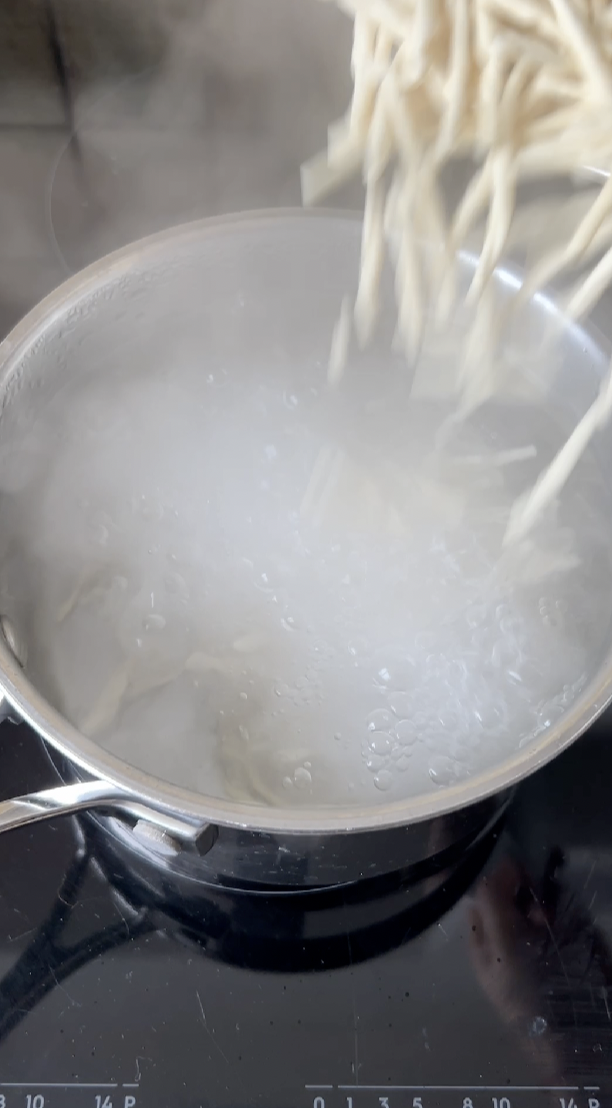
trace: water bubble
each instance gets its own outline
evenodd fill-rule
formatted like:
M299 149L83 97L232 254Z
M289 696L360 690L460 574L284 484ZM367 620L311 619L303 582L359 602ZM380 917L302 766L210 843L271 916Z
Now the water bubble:
M374 784L376 788L383 792L387 791L392 787L393 781L392 774L387 770L382 769L374 778Z
M382 731L386 731L391 732L395 725L396 720L392 712L386 708L379 708L371 712L367 719L367 728L369 732Z
M395 734L399 742L403 747L408 746L412 746L418 742L419 736L415 730L412 721L405 719L397 722L395 728Z
M564 602L543 595L538 602L538 608L542 623L547 629L560 629L564 624L564 619L566 608Z
M582 690L586 684L588 679L586 673L582 673L575 680L572 684L568 686L564 686L564 688L570 688L574 697L576 697Z
M375 685L387 692L391 690L402 691L413 687L416 670L415 662L404 650L399 648L390 647L377 652L376 657L377 673L375 679Z
M440 787L448 787L454 785L465 775L464 767L460 766L456 760L446 756L440 755L433 758L430 763L429 770L429 775L434 784Z
M457 712L451 709L444 709L438 714L437 721L449 738L453 737L460 731L462 724L462 720Z
M473 716L478 726L488 733L492 733L496 732L506 723L507 715L505 708L500 705L489 703L481 703L477 708L473 709Z
M536 1016L533 1020L530 1026L530 1034L534 1036L538 1037L545 1033L548 1027L547 1020L542 1016Z
M297 788L301 790L307 789L312 783L312 779L311 774L307 768L303 767L298 767L294 773L294 781Z
M390 737L387 733L379 731L371 732L368 738L368 745L371 751L378 755L383 755L389 753L391 750L392 745Z
M376 772L382 769L387 764L387 758L367 751L365 759L365 764L368 770L372 772Z
M537 734L549 730L557 721L563 713L563 708L555 700L551 700L540 707L536 714Z
M402 719L409 715L413 707L413 697L410 693L399 691L394 691L389 694L388 701L389 706L394 715Z

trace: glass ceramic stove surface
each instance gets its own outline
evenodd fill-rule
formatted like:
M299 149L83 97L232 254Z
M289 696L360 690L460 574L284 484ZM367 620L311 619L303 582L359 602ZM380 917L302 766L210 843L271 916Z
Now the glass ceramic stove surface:
M115 859L107 836L86 819L62 819L0 836L0 1108L191 1108L224 1106L290 1108L517 1108L540 1105L581 1108L612 1105L612 831L610 791L612 756L608 717L563 756L520 788L500 827L453 872L408 888L399 875L373 884L295 895L257 895L210 889L195 919L130 875L129 867ZM0 727L1 786L4 797L52 783L54 777L39 742L26 728Z

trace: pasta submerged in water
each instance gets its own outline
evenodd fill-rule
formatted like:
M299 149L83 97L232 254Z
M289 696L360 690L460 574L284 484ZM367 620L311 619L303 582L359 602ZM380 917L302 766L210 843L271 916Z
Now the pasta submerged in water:
M328 148L302 168L303 202L313 204L361 170L366 189L360 277L353 315L356 335L362 345L368 341L376 324L382 270L387 254L395 265L398 335L410 360L417 355L429 316L443 327L456 303L456 256L479 220L485 219L484 240L466 299L475 314L457 376L458 418L469 413L497 392L495 351L513 314L544 285L594 262L564 307L565 317L576 322L589 314L612 280L612 176L606 179L566 240L544 253L527 273L521 288L501 313L491 305L492 277L506 250L512 232L519 184L545 178L565 178L590 165L608 174L612 167L612 3L608 0L336 0L355 21L352 57L353 99L346 117L330 127ZM612 415L612 368L596 400L532 490L515 503L505 541L522 539L545 508L554 500L595 433ZM477 167L453 214L446 211L439 178L448 162L467 157L476 159ZM345 302L335 333L330 364L330 384L339 381L350 332L349 308Z

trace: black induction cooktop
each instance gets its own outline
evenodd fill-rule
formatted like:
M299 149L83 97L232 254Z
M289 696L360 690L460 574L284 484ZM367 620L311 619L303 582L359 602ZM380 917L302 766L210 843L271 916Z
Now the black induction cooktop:
M564 755L519 788L501 824L441 882L409 886L400 875L361 887L272 896L210 889L196 918L131 876L129 866L115 858L107 837L88 818L65 818L0 836L0 1108L214 1108L218 1106L292 1108L518 1108L534 1105L594 1108L612 1103L612 737L608 715ZM0 727L1 790L4 797L53 783L53 772L37 738L24 727Z

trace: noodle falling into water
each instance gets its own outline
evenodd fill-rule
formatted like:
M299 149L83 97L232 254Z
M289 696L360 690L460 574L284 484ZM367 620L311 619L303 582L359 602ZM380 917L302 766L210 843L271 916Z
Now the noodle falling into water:
M386 255L395 265L398 336L411 362L418 353L429 314L443 328L457 300L456 257L480 219L485 221L484 238L466 300L474 315L456 382L459 419L496 394L500 383L495 354L511 317L540 288L597 258L564 306L566 318L577 322L588 315L612 281L612 12L607 0L337 0L355 22L352 57L353 97L347 116L330 127L327 151L302 166L302 190L304 203L311 206L361 170L366 190L360 277L353 315L355 333L362 346L372 336L379 309L379 284ZM585 166L596 166L607 178L571 233L528 270L521 288L501 314L491 308L492 278L507 249L515 217L518 186L529 181L569 177ZM556 497L595 433L612 414L612 374L610 370L597 398L531 491L517 501L509 521L505 543L521 540ZM446 214L440 176L448 163L473 158L477 167L454 212ZM339 383L349 344L348 306L345 302L334 334L329 383Z

